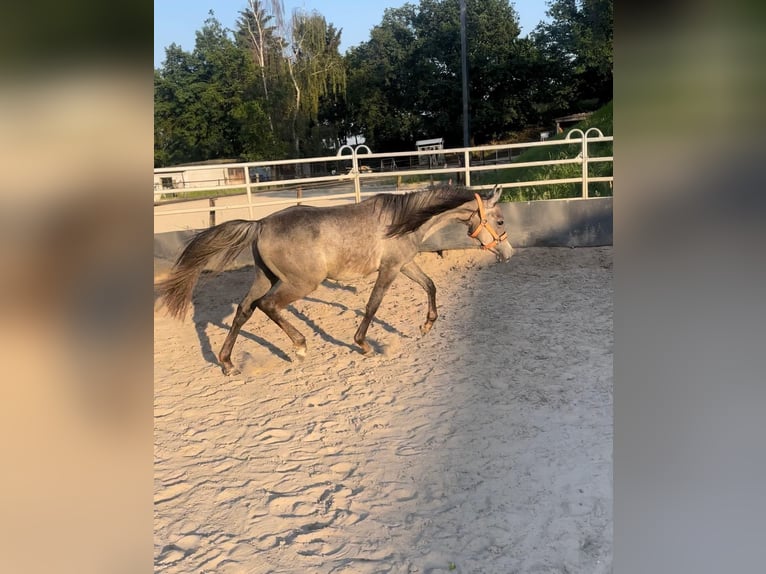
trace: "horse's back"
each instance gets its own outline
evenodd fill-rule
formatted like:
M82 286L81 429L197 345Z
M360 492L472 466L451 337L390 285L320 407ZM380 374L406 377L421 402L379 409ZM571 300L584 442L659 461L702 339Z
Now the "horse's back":
M274 213L262 220L257 245L259 256L283 281L290 277L300 277L320 282L325 278L348 279L365 276L377 270L383 250L384 237L380 220L365 203L329 207L295 206Z

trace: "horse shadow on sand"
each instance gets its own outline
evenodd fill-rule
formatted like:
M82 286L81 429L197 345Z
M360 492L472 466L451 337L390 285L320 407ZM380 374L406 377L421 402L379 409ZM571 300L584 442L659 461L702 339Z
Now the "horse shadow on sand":
M218 274L204 274L193 297L193 320L203 357L207 362L219 366L218 349L214 347L208 332L211 327L221 329L224 335L230 330L234 311L252 283L252 267L222 272ZM244 341L253 342L268 350L273 355L287 362L295 362L294 358L289 354L266 338L257 334L252 330L251 323L255 321L256 314L243 326L237 339L237 347ZM307 328L320 336L325 342L359 352L360 348L355 344L336 338L321 327L310 317L290 304L285 311L304 324ZM343 311L353 311L360 320L364 315L363 310L350 308L344 304L315 297L313 293L299 301L327 305ZM356 293L358 288L326 280L321 285L326 288ZM267 336L278 341L280 337L288 339L278 326L268 320L268 330ZM390 333L405 336L402 332L383 320L374 318L372 323ZM377 355L384 350L380 343L371 338L367 340ZM353 330L349 334L349 339L353 341ZM297 324L298 330L304 330ZM289 316L291 322L296 323Z

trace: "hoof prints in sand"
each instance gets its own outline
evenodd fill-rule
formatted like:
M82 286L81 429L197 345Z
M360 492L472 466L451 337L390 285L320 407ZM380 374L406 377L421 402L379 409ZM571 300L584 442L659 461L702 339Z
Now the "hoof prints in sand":
M368 334L379 354L362 358L351 341L372 283L359 283L355 291L324 285L306 301L296 303L291 319L306 336L310 352L302 363L293 361L289 342L275 326L257 313L245 326L232 355L244 375L227 379L210 360L223 339L246 280L227 284L225 272L217 281L214 294L196 298L198 322L174 322L157 312L155 324L155 564L157 572L498 572L566 571L608 572L611 568L611 265L611 248L543 249L520 249L508 264L498 264L481 252L447 252L445 259L422 253L419 263L436 282L440 317L426 338L418 334L426 312L425 293L402 276L391 287Z

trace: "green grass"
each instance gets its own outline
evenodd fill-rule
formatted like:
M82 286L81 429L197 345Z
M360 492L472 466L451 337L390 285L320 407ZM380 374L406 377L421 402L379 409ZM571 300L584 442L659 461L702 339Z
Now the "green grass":
M226 189L225 190L215 189L203 189L190 191L180 190L164 193L160 196L160 200L168 200L173 199L177 200L182 199L198 199L213 198L225 196L240 195L246 193L246 188L242 188Z
M400 182L402 185L413 184L426 184L448 182L451 178L453 181L456 177L452 174L439 173L439 174L428 175L424 174L408 176L400 176Z
M479 172L472 176L472 185L481 185L510 182L537 181L580 177L582 170L581 164L569 164L504 169L493 171ZM577 197L582 196L582 187L580 183L573 184L543 185L508 188L503 191L502 201L523 201ZM580 152L581 144L579 138L572 146L558 146L531 148L514 159L514 163L542 161L574 158ZM583 121L557 135L553 140L563 140L570 129L579 128L584 132L593 127L600 129L604 136L613 135L612 106L611 102ZM611 176L613 167L611 161L589 164L589 177ZM589 157L613 155L612 142L602 142L589 145ZM589 197L612 196L612 186L607 182L589 184Z

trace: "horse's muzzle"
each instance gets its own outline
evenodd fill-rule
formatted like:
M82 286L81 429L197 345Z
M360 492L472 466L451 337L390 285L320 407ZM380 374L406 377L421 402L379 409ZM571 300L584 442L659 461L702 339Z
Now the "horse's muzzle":
M510 260L513 255L514 251L513 247L507 241L503 241L493 248L496 256L499 261L506 262Z

